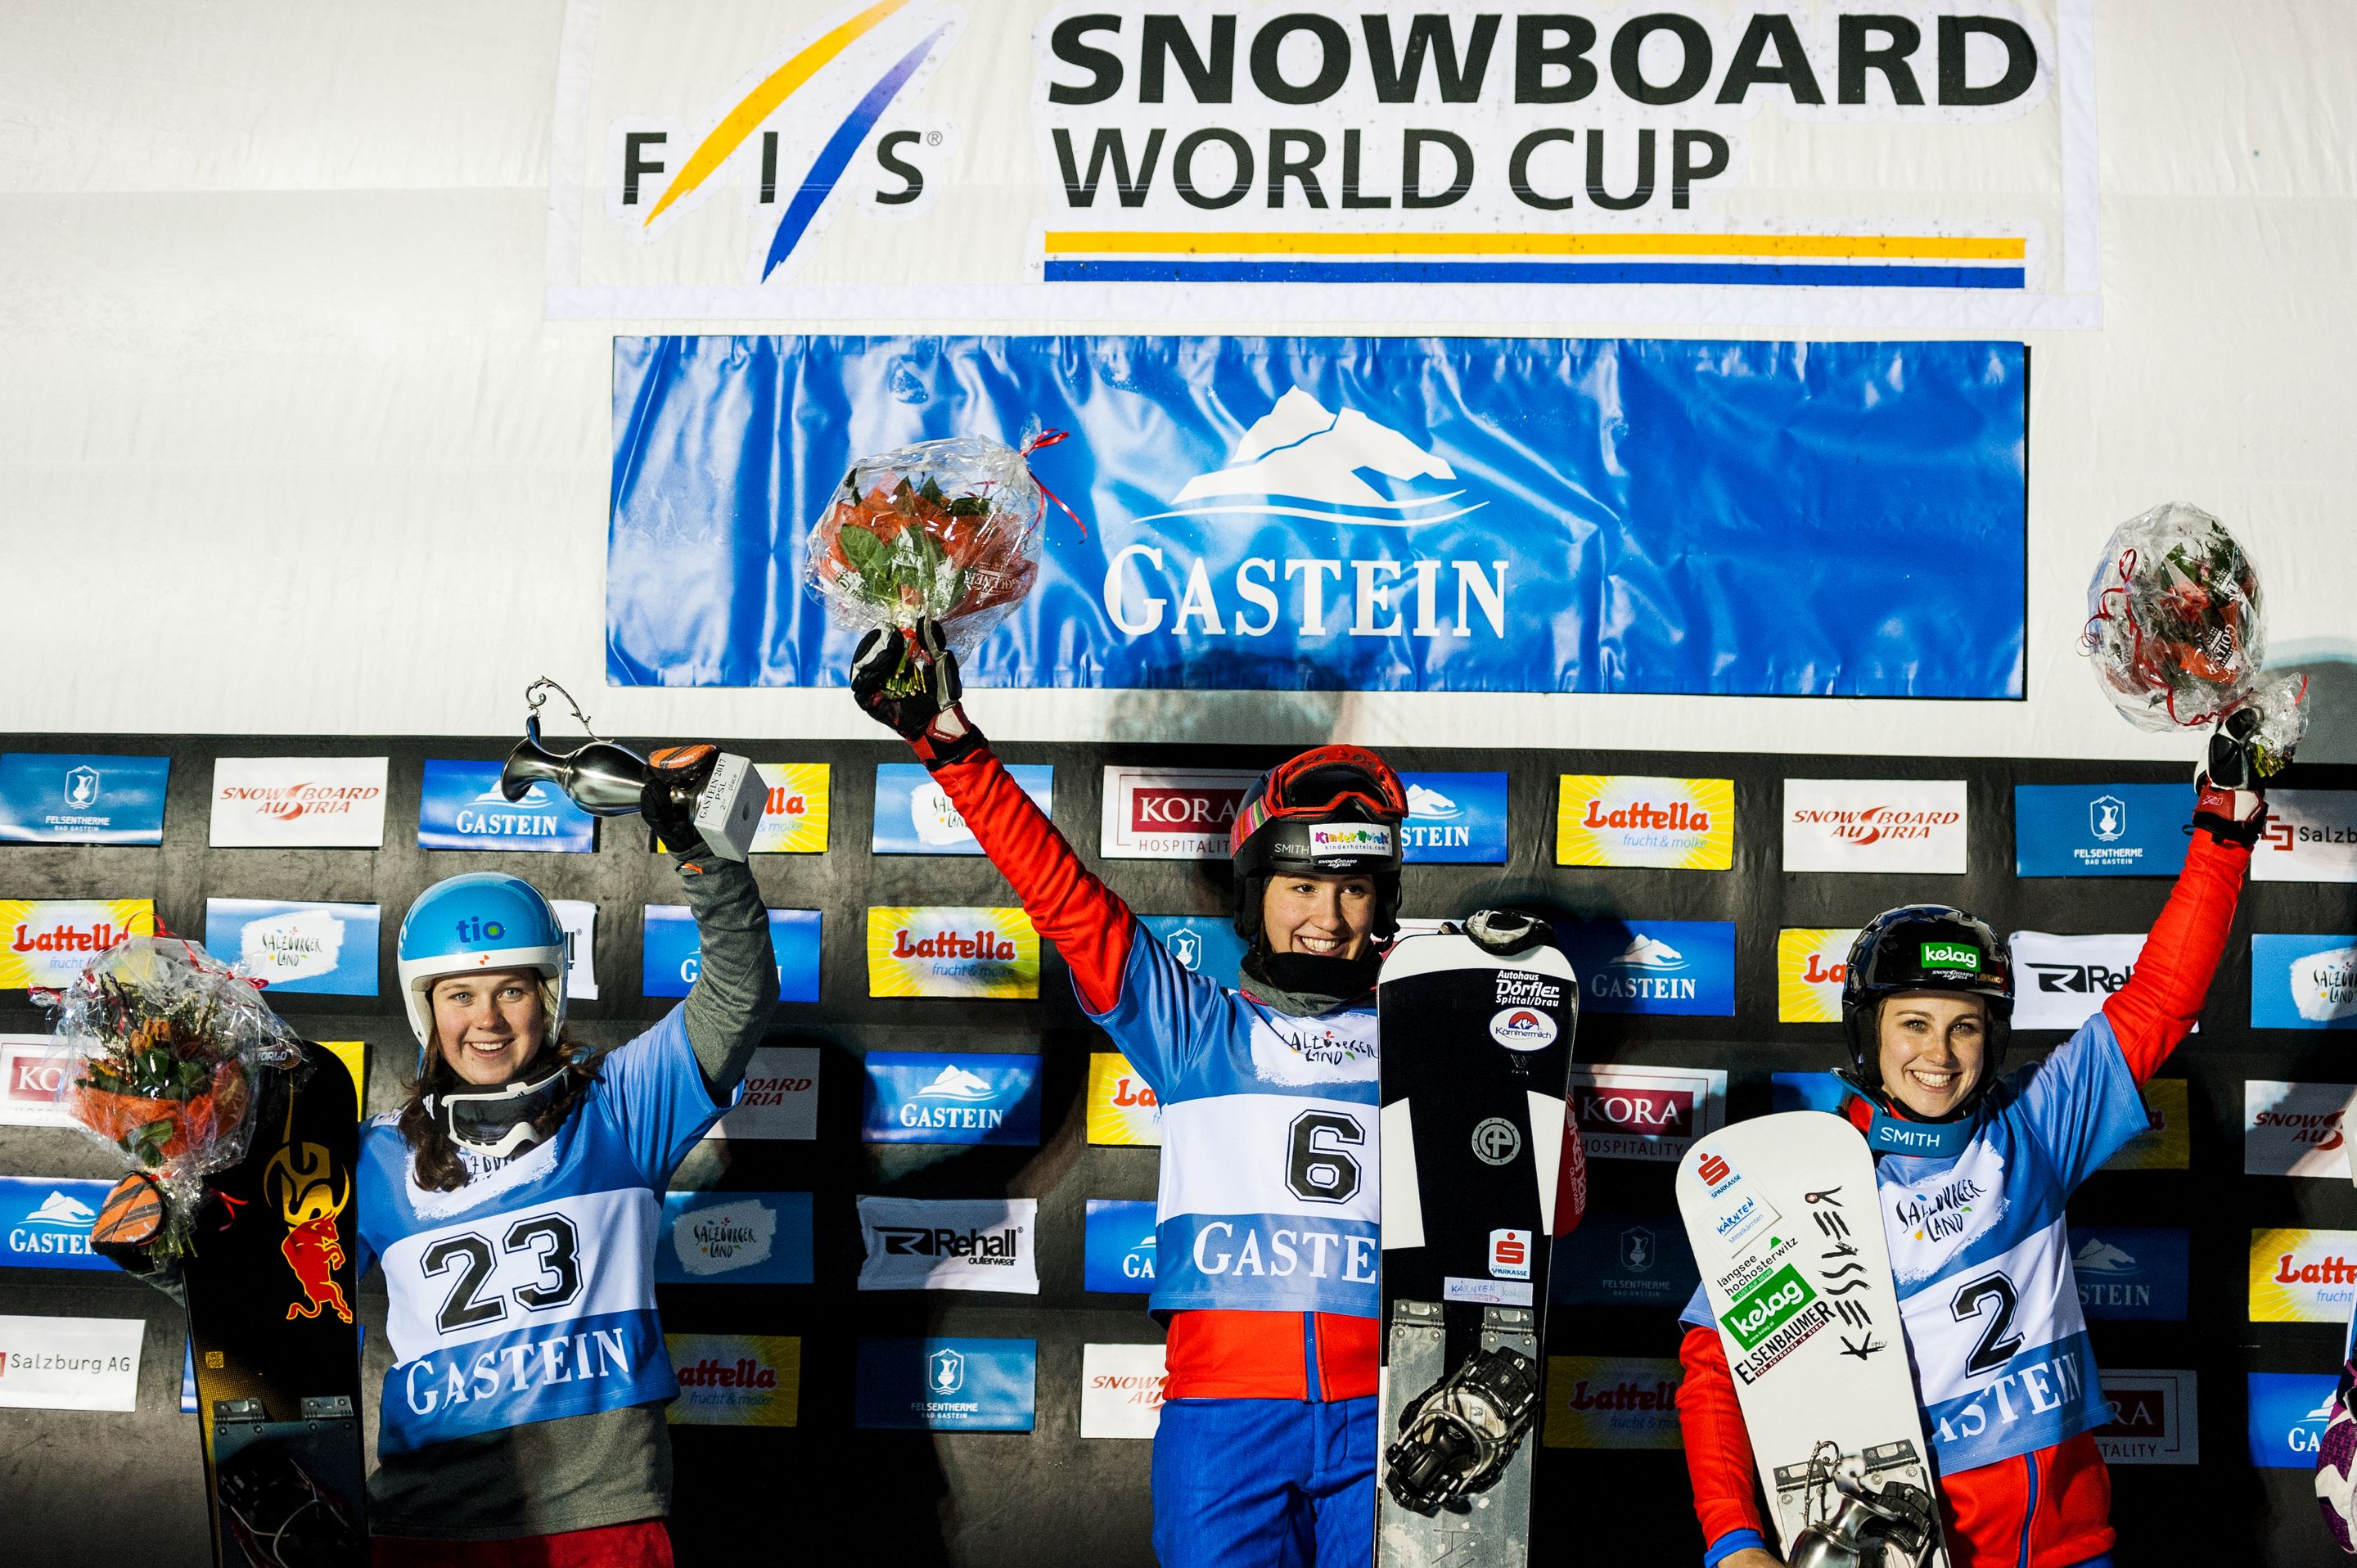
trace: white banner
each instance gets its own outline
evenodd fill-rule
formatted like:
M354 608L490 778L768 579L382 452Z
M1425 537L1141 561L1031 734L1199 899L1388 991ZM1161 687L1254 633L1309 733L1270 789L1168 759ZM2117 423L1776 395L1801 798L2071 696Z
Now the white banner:
M2244 1170L2246 1175L2279 1176L2295 1176L2349 1181L2352 1172L2346 1138L2346 1116L2357 1085L2246 1079L2244 1088Z
M1150 1439L1156 1435L1167 1378L1163 1345L1087 1343L1083 1348L1081 1434L1083 1438Z
M2357 791L2276 789L2267 792L2269 819L2265 837L2255 847L2250 875L2253 881L2357 883Z
M551 906L565 931L566 952L566 986L569 998L587 1002L599 999L594 963L594 936L598 905L590 901L551 899Z
M2059 935L2032 931L2016 931L2008 940L2015 974L2014 1028L2076 1030L2129 980L2145 940L2142 934Z
M0 1407L130 1412L136 1407L137 1382L145 1321L142 1319L0 1316Z
M753 1052L737 1105L707 1132L706 1138L765 1139L806 1141L815 1139L821 1052L814 1047L762 1047Z
M953 1290L1038 1294L1036 1199L979 1199L922 1200L862 1195L857 1203L866 1257L858 1280L859 1290Z
M388 761L386 757L221 757L216 759L212 787L210 843L214 847L382 847Z
M1570 14L1560 4L1476 8L1373 0L1343 12L1176 0L996 0L977 10L939 0L708 0L687 15L657 0L574 0L566 16L553 143L547 311L556 317L928 319L949 314L1072 322L1146 316L1304 323L1323 319L1467 323L1585 308L1594 319L1710 324L1768 319L1936 328L2100 325L2092 8L2085 0L1985 5L1831 6L1788 16L1723 0Z
M1783 870L1787 872L1902 872L1963 874L1967 859L1966 787L1963 780L1852 780L1787 779L1784 782Z
M1724 1123L1727 1073L1725 1069L1574 1065L1571 1073L1567 1117L1580 1133L1587 1158L1620 1158L1674 1163L1698 1139Z
M1103 769L1100 853L1104 858L1224 859L1228 856L1230 829L1243 796L1258 775L1249 772L1213 770L1168 770L1110 765Z
M68 1082L69 1073L63 1057L52 1057L59 1043L56 1036L34 1035L0 1035L0 1125L68 1127L75 1123L56 1100Z

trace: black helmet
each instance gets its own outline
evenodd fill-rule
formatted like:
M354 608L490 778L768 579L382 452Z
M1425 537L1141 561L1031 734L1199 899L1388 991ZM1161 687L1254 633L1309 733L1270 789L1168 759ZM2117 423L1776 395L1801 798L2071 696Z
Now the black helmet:
M1269 877L1281 873L1368 873L1375 883L1378 908L1373 935L1381 940L1395 931L1404 822L1408 812L1405 787L1396 772L1372 751L1353 746L1330 745L1306 751L1264 774L1248 792L1231 826L1231 847L1234 875L1234 928L1250 943L1260 940L1262 896Z
M1863 927L1851 948L1843 982L1842 1012L1855 1075L1866 1087L1880 1087L1878 1018L1881 1002L1890 996L1910 992L1947 992L1981 996L1988 1011L1988 1036L1979 1088L1983 1093L1995 1078L2007 1044L2015 992L2008 950L1985 921L1953 907L1918 904L1888 910Z

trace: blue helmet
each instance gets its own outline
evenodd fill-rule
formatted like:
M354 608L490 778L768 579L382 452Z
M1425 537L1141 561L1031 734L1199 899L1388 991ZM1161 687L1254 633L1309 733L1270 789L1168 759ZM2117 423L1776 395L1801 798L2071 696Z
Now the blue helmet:
M530 971L543 977L546 1038L552 1042L560 1037L565 1000L566 946L565 930L546 898L528 882L502 873L471 873L447 878L428 888L410 906L397 940L397 975L409 1021L420 1045L420 1071L434 1034L428 993L435 980L471 971Z

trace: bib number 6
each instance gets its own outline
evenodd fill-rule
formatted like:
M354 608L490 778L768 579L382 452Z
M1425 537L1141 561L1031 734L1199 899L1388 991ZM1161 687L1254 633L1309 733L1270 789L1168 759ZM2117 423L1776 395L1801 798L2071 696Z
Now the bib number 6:
M1286 1185L1295 1197L1307 1202L1346 1203L1360 1191L1363 1181L1362 1167L1348 1147L1364 1144L1366 1133L1351 1117L1327 1112L1308 1112L1297 1116L1289 1126Z

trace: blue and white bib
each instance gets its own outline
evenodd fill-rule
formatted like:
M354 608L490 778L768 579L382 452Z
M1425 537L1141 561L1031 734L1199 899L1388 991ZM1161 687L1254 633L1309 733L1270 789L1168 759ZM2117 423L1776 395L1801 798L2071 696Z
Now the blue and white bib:
M678 1389L657 1316L651 1268L662 1192L678 1160L725 1108L712 1101L677 1008L651 1030L601 1059L598 1080L554 1136L508 1162L470 1162L474 1177L456 1193L427 1192L412 1180L410 1154L391 1115L373 1117L364 1133L360 1165L361 1268L371 1255L383 1265L390 1297L387 1333L394 1361L382 1388L380 1452L388 1455L507 1427L675 1398Z

